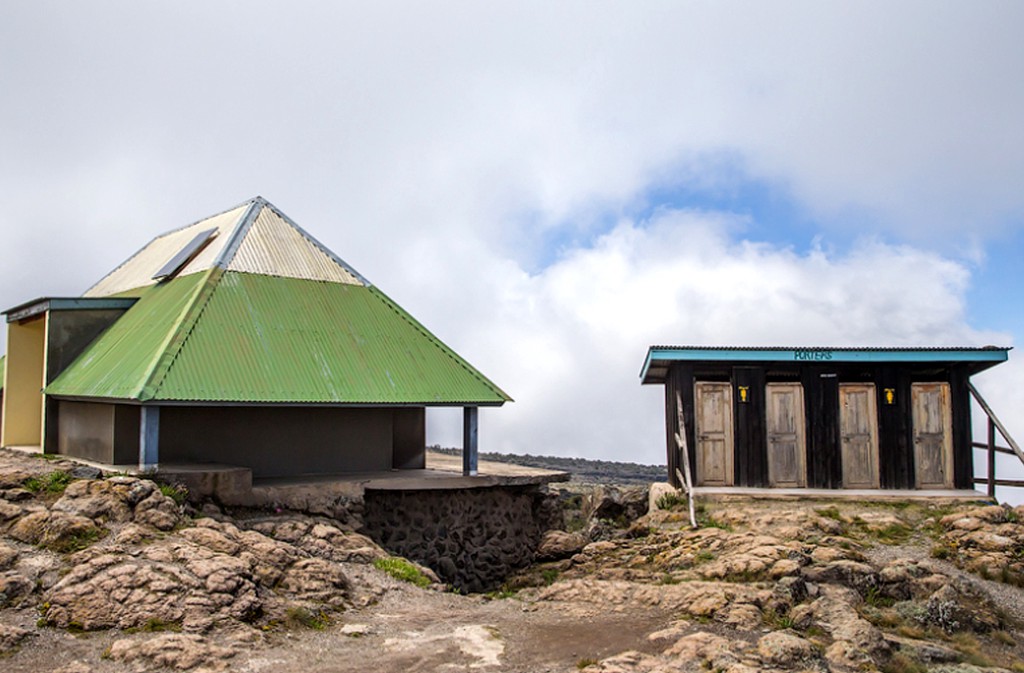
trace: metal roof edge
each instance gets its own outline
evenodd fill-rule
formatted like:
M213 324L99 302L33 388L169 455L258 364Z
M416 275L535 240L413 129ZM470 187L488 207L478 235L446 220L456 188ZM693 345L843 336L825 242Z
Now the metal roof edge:
M1008 353L1013 347L984 346L979 347L752 347L718 346L650 346L640 373L641 383L646 383L649 370L654 361L700 361L715 360L740 362L940 362L952 360L960 362L988 362L994 364L1008 360Z
M308 240L336 263L356 278L367 287L372 287L372 283L337 255L299 225L280 209L268 201L263 202L276 214Z
M192 330L200 317L224 272L221 268L215 265L205 272L206 277L198 284L181 315L174 322L175 326L170 332L158 351L157 358L146 375L141 387L137 394L137 399L142 402L147 402L154 398Z
M419 331L432 343L444 353L462 367L471 375L479 380L507 402L514 402L514 400L498 386L442 341L376 286L367 286L371 291L375 293L402 318Z
M742 351L771 352L781 352L797 350L825 351L823 350L840 351L871 352L907 352L930 351L942 352L963 351L1007 351L1012 350L1014 346L996 346L992 345L980 346L853 346L819 345L763 346L746 346L724 345L707 346L701 345L666 345L661 344L649 346L649 350L721 351L737 352Z
M172 407L295 407L338 408L411 408L430 407L434 408L451 407L468 407L497 408L503 406L506 401L487 402L455 400L443 402L431 401L407 402L340 402L237 400L228 401L222 400L192 400L169 398L154 398L144 401L146 405ZM61 399L71 401L91 401L134 404L138 405L144 403L135 399L57 395L50 395L55 399Z
M88 310L98 310L128 308L136 302L138 298L84 297L39 297L6 310L1 313L8 316L7 321L11 322L47 311Z

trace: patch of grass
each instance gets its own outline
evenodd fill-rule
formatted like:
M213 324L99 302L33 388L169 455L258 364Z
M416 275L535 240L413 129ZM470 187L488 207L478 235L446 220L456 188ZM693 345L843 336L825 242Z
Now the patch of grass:
M659 581L659 584L664 585L671 585L678 584L682 581L680 579L675 577L669 573L664 573Z
M937 543L931 547L930 552L931 557L942 560L950 558L953 551L947 544Z
M706 513L697 516L697 522L699 527L706 528L716 528L731 532L733 531L733 527L727 523L721 522L714 518L712 515Z
M485 597L491 600L501 600L514 598L518 595L516 591L507 585L503 585L500 589L486 593Z
M1016 642L1013 636L1006 631L1000 630L992 631L990 635L991 635L993 639L1002 644L1012 647L1016 647Z
M325 613L321 611L313 611L301 606L294 606L287 609L285 617L285 623L289 626L293 627L300 626L315 630L324 630L330 623L330 617Z
M714 559L715 555L711 551L707 550L699 550L694 556L694 564L696 565L702 563L708 562Z
M867 604L876 608L885 608L892 607L896 601L893 598L882 595L877 587L872 586L868 588L864 599Z
M871 533L883 544L896 545L906 542L910 537L912 533L912 529L908 526L904 524L896 524L894 523Z
M687 501L685 496L677 492L668 492L659 497L656 502L658 509L665 510L670 510L680 506L686 505Z
M69 554L79 551L88 547L101 538L103 534L99 528L91 528L66 536L46 547L58 553Z
M698 527L717 528L730 532L734 531L732 526L723 522L718 521L708 510L706 506L702 503L697 503L695 507L695 517L697 521Z
M182 628L181 624L176 622L170 622L155 618L150 618L141 626L132 628L124 629L124 632L129 633L144 632L148 633L171 632L181 632Z
M898 627L897 632L899 635L907 638L918 639L924 639L927 635L924 629L918 626L905 624Z
M860 616L876 627L887 629L896 629L902 622L901 616L894 610L890 609L882 609L866 604L857 609Z
M39 459L50 461L55 461L63 459L63 456L59 454L47 453L34 453L29 455L31 455Z
M812 624L805 629L804 634L809 638L820 638L828 635L826 631L819 626Z
M159 484L159 489L162 494L172 499L179 506L183 504L187 500L188 494L187 488L182 485L163 484Z
M430 580L415 566L406 559L399 557L391 557L374 560L373 566L386 572L396 579L414 584L419 587L424 588L430 585Z
M566 532L574 533L583 531L586 526L586 522L584 519L576 517L577 518L571 518L566 521L565 526Z
M591 658L580 658L576 663L576 667L579 671L589 667L598 665L598 660Z
M978 667L991 667L995 664L982 653L982 646L980 642L972 633L961 631L952 635L951 640L955 649L963 655L966 662Z
M881 673L926 673L928 667L907 654L900 652L896 652L889 660L880 667Z
M558 569L554 568L547 568L542 571L541 576L545 586L549 586L555 582L558 578L560 573Z
M789 629L793 628L794 624L792 617L788 614L780 614L773 609L769 609L764 612L762 616L762 620L765 625L773 629Z
M840 522L842 522L842 516L837 506L833 505L828 507L820 509L816 509L815 512L820 516Z
M35 493L49 493L58 494L63 493L69 483L75 479L68 473L59 471L55 471L47 474L42 477L31 477L25 480L22 484L25 489Z
M1000 569L1000 573L998 579L1002 583L1018 587L1024 586L1024 575L1013 571L1012 569L1007 566L1002 566Z

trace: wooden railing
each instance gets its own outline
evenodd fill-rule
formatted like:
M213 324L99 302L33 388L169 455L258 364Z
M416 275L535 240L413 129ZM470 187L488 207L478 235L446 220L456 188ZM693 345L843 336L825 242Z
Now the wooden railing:
M994 500L996 486L1019 488L1024 488L1024 480L1014 479L997 479L996 474L996 453L1015 455L1024 465L1024 453L974 386L969 381L967 385L970 392L986 414L988 418L987 442L972 442L973 447L987 450L987 473L985 477L974 476L974 483L987 483L987 495ZM997 430L1010 447L997 446L996 441L996 434Z

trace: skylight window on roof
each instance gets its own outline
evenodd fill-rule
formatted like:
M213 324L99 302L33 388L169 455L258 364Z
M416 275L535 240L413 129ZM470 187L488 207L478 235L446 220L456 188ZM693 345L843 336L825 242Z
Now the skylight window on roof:
M162 281L171 279L201 251L218 233L218 228L212 228L199 233L183 247L158 271L151 277L155 280Z

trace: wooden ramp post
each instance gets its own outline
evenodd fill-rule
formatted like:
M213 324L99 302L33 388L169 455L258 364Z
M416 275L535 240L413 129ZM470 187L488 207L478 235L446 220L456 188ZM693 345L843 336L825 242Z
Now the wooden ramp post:
M677 411L677 430L675 438L680 451L683 469L682 474L678 474L680 469L676 468L677 478L682 483L688 498L688 506L691 525L695 530L698 526L695 516L695 507L693 486L691 478L689 455L682 401L680 393L676 391Z

